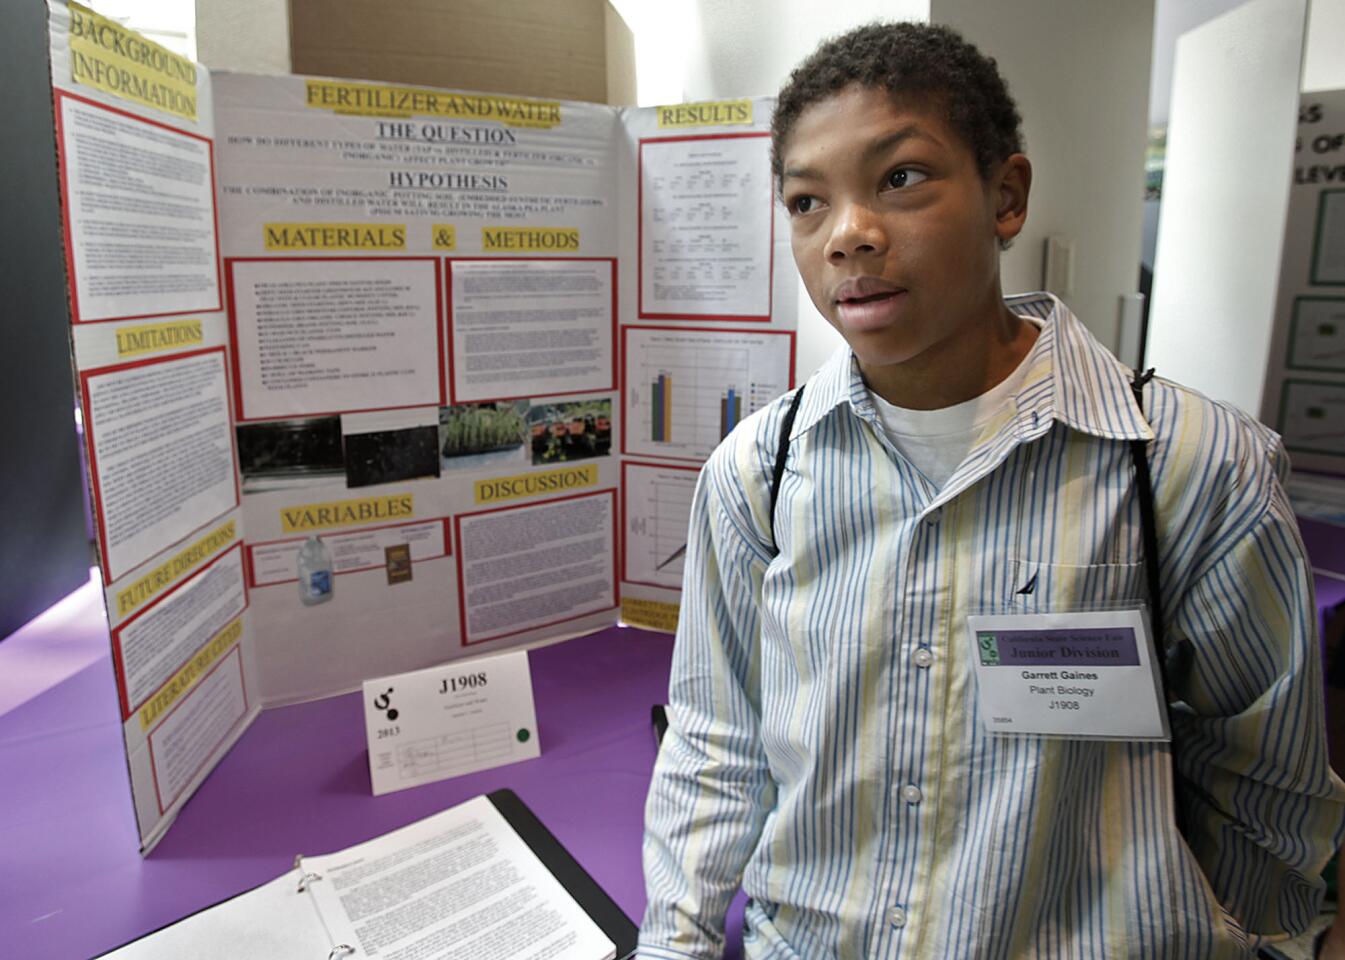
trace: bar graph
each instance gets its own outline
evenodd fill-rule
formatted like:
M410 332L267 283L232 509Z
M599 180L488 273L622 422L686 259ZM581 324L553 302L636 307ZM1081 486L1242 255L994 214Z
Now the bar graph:
M745 418L788 389L792 344L786 334L685 330L626 327L626 383L633 385L626 390L627 452L669 458L703 460Z

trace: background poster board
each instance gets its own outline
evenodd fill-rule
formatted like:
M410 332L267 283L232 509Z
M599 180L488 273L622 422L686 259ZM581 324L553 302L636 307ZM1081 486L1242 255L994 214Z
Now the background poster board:
M592 632L618 620L673 630L680 584L677 559L658 556L687 524L688 481L727 431L793 384L795 282L768 177L769 99L642 109L298 76L214 75L78 5L50 0L52 77L75 360L81 388L124 732L143 850L147 850L261 708L355 690L364 679ZM683 367L717 351L737 364L690 380ZM651 311L640 306L641 272L651 277ZM643 214L661 224L642 248ZM627 441L626 418L639 421L637 444Z
M1291 190L1262 420L1282 435L1295 469L1345 477L1345 90L1305 92L1300 103L1294 175Z

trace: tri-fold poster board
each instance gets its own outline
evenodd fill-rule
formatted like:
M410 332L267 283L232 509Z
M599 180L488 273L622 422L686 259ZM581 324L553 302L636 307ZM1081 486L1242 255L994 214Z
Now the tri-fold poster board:
M125 742L143 850L153 846L187 798L263 707L354 690L366 679L514 646L537 645L626 621L667 630L675 625L689 504L699 466L733 425L793 385L796 282L769 170L770 99L658 108L624 108L343 80L211 72L74 3L49 0L52 89L76 362Z

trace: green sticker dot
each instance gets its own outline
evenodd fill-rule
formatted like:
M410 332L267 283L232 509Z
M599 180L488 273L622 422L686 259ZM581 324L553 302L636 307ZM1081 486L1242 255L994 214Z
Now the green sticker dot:
M517 740L521 743L525 743L530 739L531 735L529 730L525 728L522 728L517 731L516 736Z

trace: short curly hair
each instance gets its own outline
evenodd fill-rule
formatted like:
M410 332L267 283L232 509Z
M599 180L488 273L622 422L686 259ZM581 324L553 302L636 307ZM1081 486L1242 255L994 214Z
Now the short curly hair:
M884 90L906 102L912 98L931 101L942 109L946 121L971 149L982 178L988 179L996 164L1023 150L1020 115L995 62L947 26L905 22L875 22L826 40L794 70L778 95L772 122L772 172L777 186L781 182L784 147L803 110L853 85Z

